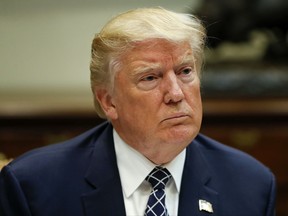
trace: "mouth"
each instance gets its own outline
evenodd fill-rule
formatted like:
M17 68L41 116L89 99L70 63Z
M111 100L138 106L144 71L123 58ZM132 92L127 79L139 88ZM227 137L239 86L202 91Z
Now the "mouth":
M189 116L188 114L180 113L178 114L174 114L162 120L161 122L169 122L169 121L173 122L177 123L176 122L180 123L190 117Z

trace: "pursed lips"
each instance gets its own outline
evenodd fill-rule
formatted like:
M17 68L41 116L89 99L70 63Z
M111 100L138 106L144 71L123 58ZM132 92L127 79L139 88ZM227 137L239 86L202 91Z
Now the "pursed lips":
M162 122L172 120L182 120L180 119L189 117L189 115L185 113L176 113L178 114L174 114L167 117L160 122Z

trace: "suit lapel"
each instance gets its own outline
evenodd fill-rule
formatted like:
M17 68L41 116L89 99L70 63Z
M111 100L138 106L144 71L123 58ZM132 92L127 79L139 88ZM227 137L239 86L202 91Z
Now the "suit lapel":
M86 177L85 178L88 183L93 189L93 190L81 196L84 207L86 216L103 215L125 215L125 210L121 184L117 166L116 158L112 133L112 126L108 125L94 145L95 147L94 151L92 156L90 165L86 173Z
M217 207L218 193L211 187L212 183L212 173L210 168L203 154L200 149L199 143L197 141L193 141L187 148L186 157L183 175L179 200L178 216L188 216L192 215L197 216L211 215L216 216L218 211L217 212ZM209 204L211 204L213 209L213 213L212 214L207 211L199 209L199 200L207 201L206 206L206 210L209 210Z

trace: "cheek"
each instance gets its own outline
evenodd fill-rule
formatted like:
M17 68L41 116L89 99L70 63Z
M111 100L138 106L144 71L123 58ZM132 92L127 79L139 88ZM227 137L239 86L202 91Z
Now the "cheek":
M136 94L131 91L122 91L121 94L118 94L115 101L115 105L118 115L124 117L130 121L136 121L136 119L143 118L148 110L149 110L148 105L144 102L143 97L140 96Z
M185 92L186 92L186 96L187 102L188 100L190 104L194 104L196 105L200 104L201 106L201 97L200 84L198 80L197 82L193 83L189 86L187 88Z
M192 112L193 117L194 115L194 119L197 123L201 124L202 118L202 101L201 97L200 86L198 85L196 85L192 87L187 91L186 98L186 100Z

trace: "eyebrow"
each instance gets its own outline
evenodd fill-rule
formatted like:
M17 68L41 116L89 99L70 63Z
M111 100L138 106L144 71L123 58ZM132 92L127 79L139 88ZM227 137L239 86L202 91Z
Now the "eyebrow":
M181 60L179 65L189 64L190 62L190 64L193 63L193 67L195 63L195 59L193 54L189 52L188 52L186 53L185 53Z
M144 64L140 64L138 67L134 68L133 73L135 75L139 74L144 73L158 69L162 66L161 65L160 63L142 63Z
M135 68L134 67L133 74L134 75L140 74L144 73L158 69L162 67L162 64L160 63L156 63L143 61L143 62L139 63L141 64ZM195 65L195 60L193 54L189 51L188 51L180 58L179 58L180 60L178 64L175 66L177 67L188 64L193 64L193 68Z

